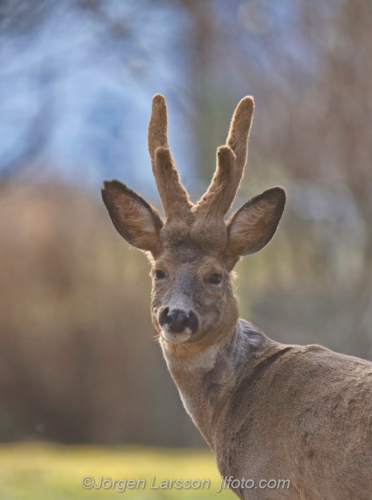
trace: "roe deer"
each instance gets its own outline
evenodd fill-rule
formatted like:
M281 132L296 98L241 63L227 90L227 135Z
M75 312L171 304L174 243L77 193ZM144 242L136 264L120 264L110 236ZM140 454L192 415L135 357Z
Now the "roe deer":
M154 96L148 138L152 168L165 212L164 222L156 210L139 195L117 180L105 181L102 196L117 231L132 245L147 253L152 265L152 318L168 368L177 387L186 410L216 456L219 471L240 499L372 500L372 362L336 353L321 346L284 345L272 340L251 324L239 318L237 300L233 293L231 278L232 269L241 257L261 250L273 237L283 212L286 197L284 189L276 186L249 200L226 221L225 215L231 206L242 178L247 156L247 146L254 106L252 97L243 98L234 112L226 144L218 148L216 172L207 191L197 204L191 203L173 162L167 139L167 113L165 99L159 94ZM290 480L290 488L261 489L260 480Z

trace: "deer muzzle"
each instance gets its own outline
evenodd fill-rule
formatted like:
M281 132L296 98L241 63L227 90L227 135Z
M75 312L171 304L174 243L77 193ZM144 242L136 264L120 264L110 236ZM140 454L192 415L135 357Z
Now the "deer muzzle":
M168 307L161 311L159 318L159 323L163 330L171 334L187 334L190 336L197 331L199 324L198 319L196 315L193 311L187 311L180 309L171 309Z

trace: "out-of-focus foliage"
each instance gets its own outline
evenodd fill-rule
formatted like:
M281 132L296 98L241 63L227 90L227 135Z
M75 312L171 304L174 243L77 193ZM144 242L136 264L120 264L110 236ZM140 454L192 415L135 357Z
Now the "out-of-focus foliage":
M170 109L170 140L184 180L193 200L204 191L214 169L216 147L224 143L233 108L244 95L253 94L257 104L250 142L249 163L235 206L276 183L287 187L288 205L277 235L265 250L239 263L237 286L242 314L279 342L322 343L339 351L372 359L372 31L372 5L370 1L234 0L230 2L189 0L135 1L70 0L62 3L38 1L7 0L0 7L0 101L2 105L0 163L0 439L36 437L71 442L125 443L130 442L170 445L197 445L202 442L186 415L157 347L149 313L149 267L144 256L128 247L113 228L99 198L99 182L114 175L154 201L156 195L146 148L146 130L152 93L165 93Z
M57 498L61 500L79 499L108 500L122 495L131 500L154 500L179 498L185 500L206 500L215 498L220 485L220 480L212 453L206 450L182 449L184 450L156 449L137 447L112 447L37 445L21 444L16 445L3 445L0 449L0 497L12 500L48 500ZM139 488L127 489L120 493L116 488L123 488L123 483L118 483L114 488L84 489L81 484L86 475L94 478L97 487L100 483L100 478L110 478L111 482L122 479L138 481L143 480ZM187 488L156 489L163 479L171 479L208 481L199 489L198 482L194 482L194 488ZM223 500L233 499L234 495L229 489L223 489L217 496Z
M149 301L149 266L144 255L128 249L113 229L103 204L77 188L48 183L44 185L15 187L2 195L0 227L1 251L0 288L0 397L2 404L0 435L2 439L17 439L47 436L66 442L140 442L172 444L184 444L191 422L183 418L181 406L160 354L150 320Z

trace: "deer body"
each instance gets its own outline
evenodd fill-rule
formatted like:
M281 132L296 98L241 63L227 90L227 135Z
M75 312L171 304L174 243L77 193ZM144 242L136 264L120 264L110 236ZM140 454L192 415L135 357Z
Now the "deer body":
M372 499L372 400L371 396L372 374L371 362L335 353L319 345L301 346L280 344L269 339L244 320L239 320L236 329L226 345L208 350L186 359L174 357L162 346L168 368L178 388L186 410L216 455L219 470L223 477L250 478L258 484L260 479L290 479L291 487L285 490L235 490L240 498L261 499L281 498L315 500Z
M258 484L260 479L290 479L291 488L287 490L250 490L235 491L240 498L258 499L293 498L338 500L349 499L371 499L372 469L372 400L371 395L372 367L370 362L336 353L318 345L302 346L280 344L269 339L241 319L231 342L219 351L208 352L195 359L172 359L163 347L169 370L178 388L186 410L216 455L218 466L222 477L251 478Z
M115 227L130 244L146 252L153 266L152 317L169 371L176 384L186 410L215 454L221 475L239 481L231 484L233 491L242 499L371 500L372 493L372 362L335 353L321 346L284 345L271 340L251 324L239 318L237 300L234 296L231 283L231 272L239 258L262 249L274 235L284 208L286 194L282 188L272 188L248 201L226 221L224 217L232 203L242 177L247 155L247 143L253 112L253 98L244 98L235 111L226 144L218 149L216 172L206 193L196 205L191 203L178 175L168 146L165 98L157 94L154 98L149 131L149 149L153 170L166 216L165 223L155 209L136 193L117 181L106 181L102 194ZM290 480L289 489L245 488L242 478L253 480Z

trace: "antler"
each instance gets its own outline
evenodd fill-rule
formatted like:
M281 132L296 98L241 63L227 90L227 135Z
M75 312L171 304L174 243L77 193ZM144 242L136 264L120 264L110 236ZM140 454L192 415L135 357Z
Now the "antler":
M180 180L179 174L174 163L170 150L167 137L167 110L165 98L161 94L157 94L153 97L152 106L152 113L149 125L148 138L148 147L151 159L153 172L157 186L162 202L165 214L167 218L173 217L178 218L188 218L191 213L192 203L190 202L188 194Z
M254 109L254 102L253 97L247 96L241 100L236 109L233 116L227 140L227 144L217 149L217 168L210 185L208 189L196 206L195 213L209 213L224 216L232 205L239 187L243 174L245 165L247 160L248 140Z

